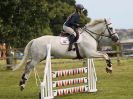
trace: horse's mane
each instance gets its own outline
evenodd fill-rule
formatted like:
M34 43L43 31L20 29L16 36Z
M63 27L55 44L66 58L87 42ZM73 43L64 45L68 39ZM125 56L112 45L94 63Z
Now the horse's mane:
M104 22L104 19L98 19L91 21L91 22L86 24L86 26L88 26L92 27L100 23Z

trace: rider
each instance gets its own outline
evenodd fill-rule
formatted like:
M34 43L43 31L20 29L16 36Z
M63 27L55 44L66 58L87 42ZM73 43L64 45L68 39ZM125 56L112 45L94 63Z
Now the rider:
M63 25L63 30L68 33L70 33L69 40L70 42L68 50L69 51L73 50L72 49L72 44L77 41L77 38L76 37L78 34L76 30L76 28L81 27L79 23L80 19L80 17L84 9L84 6L81 4L76 4L75 9L76 9L75 12L70 15L67 19Z

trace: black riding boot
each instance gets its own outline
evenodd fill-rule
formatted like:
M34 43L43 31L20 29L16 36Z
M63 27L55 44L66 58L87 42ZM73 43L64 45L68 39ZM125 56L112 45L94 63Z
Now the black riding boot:
M69 36L69 39L70 43L69 44L68 51L71 51L72 50L72 46L75 41L75 36L73 34Z

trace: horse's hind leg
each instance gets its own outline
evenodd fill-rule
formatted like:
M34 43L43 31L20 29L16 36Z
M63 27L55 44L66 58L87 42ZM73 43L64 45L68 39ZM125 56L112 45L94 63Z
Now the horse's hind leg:
M31 70L35 67L33 66L37 66L35 65L39 62L37 61L32 60L28 62L27 62L24 73L23 74L21 80L19 84L21 92L24 88L27 80L28 80Z

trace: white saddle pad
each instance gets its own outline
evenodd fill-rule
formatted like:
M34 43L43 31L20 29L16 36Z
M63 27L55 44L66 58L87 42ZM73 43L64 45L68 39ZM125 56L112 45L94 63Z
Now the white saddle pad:
M62 45L68 45L69 43L69 41L67 37L61 37L60 42ZM76 43L80 43L81 39L81 38L80 36Z
M61 37L60 42L60 43L64 45L68 45L69 43L69 41L67 37Z

